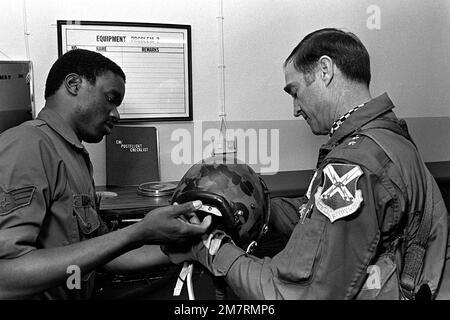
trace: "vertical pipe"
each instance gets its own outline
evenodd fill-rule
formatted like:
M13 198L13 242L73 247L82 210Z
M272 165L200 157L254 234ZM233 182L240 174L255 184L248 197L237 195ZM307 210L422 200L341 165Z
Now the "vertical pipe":
M28 30L27 19L26 0L24 0L22 1L23 13L23 19L24 37L25 42L26 58L29 62L30 60L29 39L29 36L30 34Z
M24 39L25 48L26 54L26 60L29 61L29 71L27 75L27 82L29 83L30 89L30 95L31 107L32 117L35 118L36 114L34 96L34 79L33 64L31 60L29 42L29 37L30 33L28 29L27 12L26 4L26 0L22 0L23 17Z
M218 24L218 89L219 93L218 98L219 112L219 116L221 119L226 116L225 109L225 77L224 46L223 21L224 20L223 13L223 0L218 0L218 14L217 18Z

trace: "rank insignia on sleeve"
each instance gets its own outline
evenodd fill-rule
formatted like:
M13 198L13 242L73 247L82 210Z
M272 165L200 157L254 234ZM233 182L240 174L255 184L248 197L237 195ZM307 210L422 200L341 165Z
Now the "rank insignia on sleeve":
M0 186L0 215L5 215L10 213L19 208L26 206L30 204L36 187L32 186L27 186L29 187L24 187L16 189L11 190L6 192Z
M361 190L356 189L358 178L364 173L358 165L330 163L323 169L324 177L323 185L318 187L315 195L315 204L316 208L333 222L339 219L350 215L358 209L363 200Z

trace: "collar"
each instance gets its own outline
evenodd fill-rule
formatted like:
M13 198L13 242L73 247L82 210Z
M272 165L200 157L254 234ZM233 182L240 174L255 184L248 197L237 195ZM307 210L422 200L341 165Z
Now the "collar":
M37 119L43 120L50 127L55 131L69 143L76 148L81 150L85 150L84 146L83 146L73 130L63 118L55 111L49 108L44 108L38 113Z
M328 141L327 145L332 144L336 144L343 139L367 123L373 120L383 114L393 109L394 105L390 98L388 97L387 93L383 93L383 94L373 99L366 103L364 107L357 112L352 113L340 126L334 133L332 137Z
M328 141L328 142L321 146L316 167L318 168L320 164L329 152L345 138L357 130L361 127L393 109L394 105L386 93L383 94L367 102L364 107L357 112L352 113L340 126L334 133L332 137Z
M364 103L354 107L344 114L344 115L334 122L331 128L329 136L330 136L330 139L334 133L342 124L345 120L349 118L352 113L356 111L360 108L364 106L365 105Z

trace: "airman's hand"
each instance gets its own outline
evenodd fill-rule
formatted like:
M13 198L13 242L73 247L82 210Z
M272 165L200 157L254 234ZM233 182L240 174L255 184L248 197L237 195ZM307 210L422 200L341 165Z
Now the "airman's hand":
M142 241L149 244L182 242L190 238L199 237L206 232L211 223L211 216L206 216L201 223L195 214L196 210L201 207L202 203L198 200L178 205L172 205L155 209L149 212L141 221L136 224L137 231L141 236Z

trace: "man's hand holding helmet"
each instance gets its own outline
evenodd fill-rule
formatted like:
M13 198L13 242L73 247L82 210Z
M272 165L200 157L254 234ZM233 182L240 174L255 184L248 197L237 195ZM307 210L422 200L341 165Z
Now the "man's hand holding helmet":
M221 230L215 230L208 234L204 234L201 239L201 241L199 241L186 250L175 245L162 245L161 249L169 258L172 263L178 264L187 261L197 261L210 270L213 274L218 276L223 275L220 270L216 270L213 264L214 259L220 248L225 245L231 245L236 247L231 237ZM242 254L246 254L245 253L242 249Z
M138 238L137 241L143 243L153 244L171 242L180 243L185 242L189 239L203 235L207 230L211 223L211 217L207 216L200 223L194 212L203 205L201 201L190 201L179 205L172 205L158 208L151 211L139 222L132 226L136 229L134 233Z

